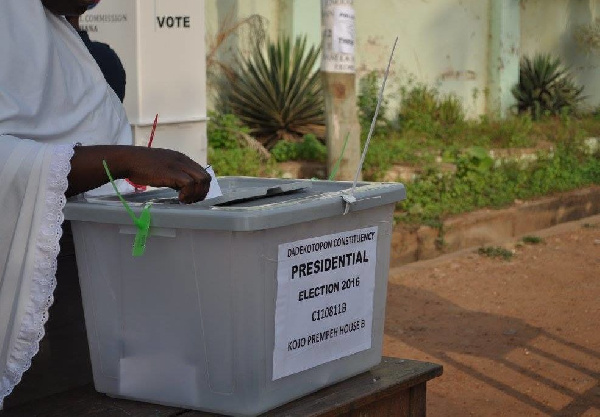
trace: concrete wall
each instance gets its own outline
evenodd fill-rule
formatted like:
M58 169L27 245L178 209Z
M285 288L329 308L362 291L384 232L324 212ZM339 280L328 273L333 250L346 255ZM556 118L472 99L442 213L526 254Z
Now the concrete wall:
M518 78L518 56L544 52L558 54L576 73L578 82L586 86L584 94L590 96L588 103L596 105L600 103L600 79L597 75L600 55L589 55L577 48L572 32L578 25L591 22L600 14L600 0L370 0L354 0L356 15L356 50L357 79L374 70L383 74L395 37L399 39L386 92L390 102L388 117L396 112L399 101L399 88L411 80L425 83L438 89L443 93L453 93L460 97L469 116L473 117L495 109L499 102L505 109L511 104L510 90ZM268 19L268 35L274 37L282 33L294 36L305 33L314 44L320 41L320 0L206 0L208 37L218 26L219 18L227 8L236 7L238 18L254 13L260 14Z
M594 22L596 18L600 17L600 0L524 0L521 6L521 51L522 55L532 56L536 53L548 53L559 56L571 69L576 76L577 82L585 86L584 95L589 96L587 103L592 106L600 105L600 75L598 71L600 64L600 51L596 54L589 54L580 48L574 38L574 33L578 26Z
M395 37L399 37L390 77L390 85L386 89L390 98L397 98L399 86L406 83L410 78L438 87L441 92L454 92L461 98L470 115L485 112L485 91L487 79L487 53L489 10L488 1L476 0L439 0L426 2L418 0L388 0L366 1L357 0L354 5L357 18L357 76L359 77L373 70L384 71Z

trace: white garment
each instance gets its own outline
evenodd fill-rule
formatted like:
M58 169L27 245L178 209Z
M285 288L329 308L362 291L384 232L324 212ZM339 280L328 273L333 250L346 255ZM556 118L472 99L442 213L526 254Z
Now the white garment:
M132 144L131 132L123 107L79 37L65 19L46 11L39 0L0 0L0 312L0 411L4 399L13 389L28 368L42 338L55 285L56 259L59 249L67 180L74 143L91 144Z

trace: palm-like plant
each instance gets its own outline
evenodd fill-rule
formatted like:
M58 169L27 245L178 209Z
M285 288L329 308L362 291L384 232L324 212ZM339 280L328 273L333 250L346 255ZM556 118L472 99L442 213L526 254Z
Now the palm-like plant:
M228 108L246 125L250 128L253 135L270 148L280 139L297 140L308 134L314 134L319 137L325 136L324 118L324 107L319 72L314 69L321 49L313 46L308 50L306 37L297 37L293 45L289 38L283 38L275 43L268 41L264 50L257 45L248 58L241 58L238 69L230 80L231 84L227 100Z
M553 58L549 55L540 54L531 59L526 57L521 60L519 83L511 90L517 101L517 108L520 113L530 113L534 120L545 114L557 115L566 112L573 112L576 108L577 104L584 99L582 95L583 88L576 85L569 71L563 67L559 58Z

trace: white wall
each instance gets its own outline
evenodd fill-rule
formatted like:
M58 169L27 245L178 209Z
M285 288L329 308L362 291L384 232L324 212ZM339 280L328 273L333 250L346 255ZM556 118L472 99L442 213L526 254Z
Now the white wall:
M374 70L383 74L395 37L400 37L386 91L390 102L389 117L396 111L399 100L399 87L411 79L436 87L443 93L454 93L460 97L469 116L477 116L488 111L490 56L490 43L491 1L512 1L506 0L354 0L356 15L356 49L357 79ZM520 50L515 53L531 55L537 52L547 52L559 55L576 74L578 82L586 86L584 94L590 96L588 102L595 105L600 104L600 77L598 73L600 55L589 55L578 49L572 33L578 25L591 22L600 15L600 0L520 0ZM206 0L207 12L207 29L213 33L218 21L218 7L222 8L227 4L236 4L239 18L254 13L264 15L269 22L268 33L273 39L282 32L292 35L305 34L317 43L320 36L320 0ZM504 80L513 81L515 77L505 77ZM502 85L504 90L513 86Z
M560 57L576 76L576 81L585 87L583 94L589 96L587 103L593 106L600 105L600 54L588 54L579 47L573 35L578 26L594 22L596 18L600 17L600 0L523 0L521 11L521 51L522 55L532 56L537 53L549 53Z
M485 108L484 92L487 81L487 55L489 10L487 1L477 0L437 0L433 1L407 0L385 0L369 1L355 0L354 5L357 23L357 45L356 50L357 76L362 76L373 70L384 71L395 37L399 37L398 44L391 71L388 95L397 97L399 86L407 81L409 77L414 77L419 81L438 87L441 92L454 92L461 98L468 113L472 115L484 112Z

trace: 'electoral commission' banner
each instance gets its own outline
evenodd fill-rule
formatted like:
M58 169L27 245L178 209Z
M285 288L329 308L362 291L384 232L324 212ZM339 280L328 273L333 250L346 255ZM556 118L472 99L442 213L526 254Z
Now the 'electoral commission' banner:
M280 378L371 348L371 340L376 261L377 226L281 244L278 249L278 266L277 273L278 285L275 318L275 342L273 360L273 381Z

